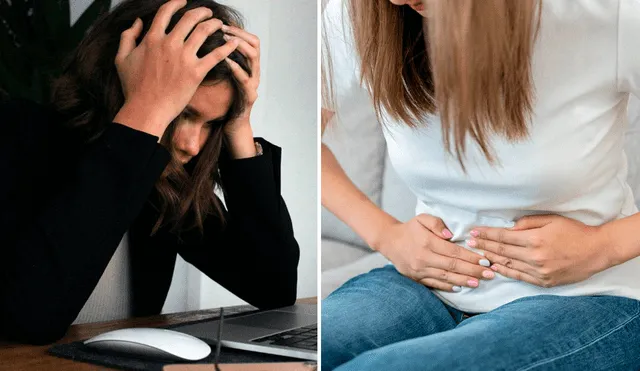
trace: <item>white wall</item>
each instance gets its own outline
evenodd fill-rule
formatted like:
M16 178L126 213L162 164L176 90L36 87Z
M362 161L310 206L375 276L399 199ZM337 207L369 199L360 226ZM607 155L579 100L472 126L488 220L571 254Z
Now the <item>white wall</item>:
M261 84L258 91L259 97L252 112L252 123L255 135L263 137L282 148L282 193L291 215L296 238L301 250L299 270L298 297L316 296L317 290L317 180L317 22L317 0L221 0L218 2L234 7L242 13L246 22L246 29L261 38ZM176 265L172 284L163 312L171 312L240 304L245 303L183 261L179 259ZM79 17L91 0L72 0L71 23ZM114 6L121 1L112 0Z

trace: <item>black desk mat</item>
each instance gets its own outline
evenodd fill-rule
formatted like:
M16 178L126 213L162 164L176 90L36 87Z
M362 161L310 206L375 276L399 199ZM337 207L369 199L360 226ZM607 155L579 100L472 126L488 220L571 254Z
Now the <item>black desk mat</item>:
M70 343L54 345L48 349L49 353L54 356L116 369L138 371L161 371L165 365L191 363L186 361L178 361L174 362L165 360L135 358L120 354L104 352L85 346L82 340ZM219 363L264 363L287 362L298 362L302 360L287 357L251 352L221 347ZM231 318L244 313L255 311L255 307L249 306L225 307L225 318ZM210 344L212 349L211 355L202 360L191 362L193 364L213 364L215 355L215 344ZM168 329L184 325L214 320L219 318L219 309L217 314L204 320L195 321L162 327Z

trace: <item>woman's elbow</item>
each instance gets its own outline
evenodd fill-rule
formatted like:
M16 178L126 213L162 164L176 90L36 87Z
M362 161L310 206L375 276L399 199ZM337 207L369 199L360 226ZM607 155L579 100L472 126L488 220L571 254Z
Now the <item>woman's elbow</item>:
M251 304L261 310L265 310L286 307L295 304L297 297L297 272L295 270L287 272L274 272L270 273L271 279L263 281L266 285L265 289L259 297L255 297Z
M274 295L273 300L272 307L279 308L294 305L297 299L297 284L295 283L291 284L290 282L276 295Z
M272 294L257 301L252 304L260 310L267 310L281 308L290 306L295 304L297 298L295 290L293 293L287 292L273 292Z

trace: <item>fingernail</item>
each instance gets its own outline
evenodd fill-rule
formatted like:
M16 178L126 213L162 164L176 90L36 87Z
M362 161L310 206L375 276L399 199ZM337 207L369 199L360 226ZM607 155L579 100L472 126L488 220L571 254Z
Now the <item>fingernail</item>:
M228 41L232 38L226 34L224 34L223 37L224 40Z
M478 286L479 284L477 280L468 280L468 282L467 282L470 287L474 287L474 288Z
M486 278L490 279L495 277L495 273L492 271L491 271L485 270L487 271L483 271L482 275L485 279Z
M472 230L470 233L471 236L476 237L479 235L479 232L475 230Z
M515 227L515 224L517 223L513 222L509 222L508 224L507 222L506 228L511 228Z
M490 268L495 271L497 271L497 266L496 265L492 265Z
M221 26L221 28L223 31L227 31L229 28L229 26L224 24Z
M477 243L475 240L471 239L472 240L467 240L466 242L469 247L474 247L478 244Z
M447 229L443 229L442 231L442 235L446 238L449 238L453 237L452 233Z
M489 260L487 259L481 259L479 262L480 265L485 267L489 267L491 264Z
M460 292L462 289L462 287L460 286L453 286L452 290L455 292Z

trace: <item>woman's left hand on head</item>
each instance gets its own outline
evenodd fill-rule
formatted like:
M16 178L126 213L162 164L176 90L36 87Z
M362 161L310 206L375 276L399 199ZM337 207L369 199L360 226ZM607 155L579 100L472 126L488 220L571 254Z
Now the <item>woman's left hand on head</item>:
M586 225L578 221L557 215L537 215L520 218L513 228L476 227L471 232L472 237L466 242L468 246L481 250L492 264L491 268L504 276L543 287L553 287L582 281L610 266L602 235L601 228Z
M225 39L235 38L240 39L237 50L241 53L248 59L251 72L251 74L247 73L238 63L228 58L226 60L233 72L235 76L242 85L244 89L246 98L246 105L241 116L228 124L225 130L228 135L241 130L250 126L250 116L251 110L258 96L257 91L260 81L260 41L257 36L237 27L233 26L224 25L222 29L225 34Z

